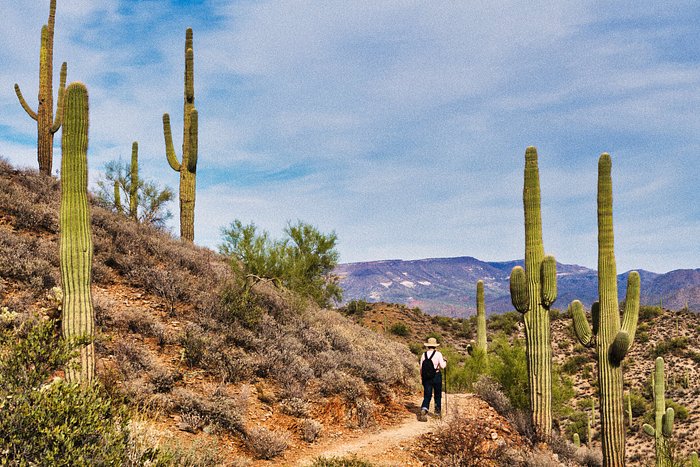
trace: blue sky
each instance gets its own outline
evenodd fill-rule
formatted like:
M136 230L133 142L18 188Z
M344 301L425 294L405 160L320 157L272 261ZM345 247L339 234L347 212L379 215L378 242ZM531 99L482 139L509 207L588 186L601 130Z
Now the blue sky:
M91 98L90 165L93 183L108 160L129 157L132 140L139 140L142 174L176 189L179 180L165 160L161 115L170 112L176 148L181 144L185 27L194 28L196 102L200 118L200 145L195 242L214 247L221 241L220 229L237 217L279 235L287 222L300 219L337 234L342 262L470 255L493 261L523 257L522 169L525 148L532 144L539 149L545 249L563 262L597 266L596 177L598 155L604 151L612 153L617 262L619 271L640 268L658 272L700 266L700 158L700 6L695 2L553 2L475 1L465 2L385 1L59 0L53 65L68 61L68 80L86 82ZM17 81L33 107L37 90L39 33L48 13L48 0L17 0L0 4L0 38L0 154L19 166L35 166L35 126L18 104L12 86Z

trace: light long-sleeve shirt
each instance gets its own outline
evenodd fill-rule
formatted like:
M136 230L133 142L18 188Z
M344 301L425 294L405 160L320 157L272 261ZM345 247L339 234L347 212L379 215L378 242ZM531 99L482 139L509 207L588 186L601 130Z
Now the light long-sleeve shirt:
M426 357L426 352L428 357L432 356L431 360L435 367L437 371L446 367L447 363L440 351L435 350L435 353L433 357L433 349L429 349L421 355L420 364L421 368L423 363Z

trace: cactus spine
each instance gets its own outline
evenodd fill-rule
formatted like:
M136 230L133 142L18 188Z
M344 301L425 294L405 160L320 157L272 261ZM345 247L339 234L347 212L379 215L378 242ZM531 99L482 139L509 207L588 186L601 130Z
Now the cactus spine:
M62 125L62 112L67 70L67 64L63 62L60 73L60 82L56 112L54 117L53 100L53 49L56 3L56 0L51 0L48 22L42 28L41 33L38 106L35 112L25 100L18 84L14 85L16 94L21 105L28 115L37 122L37 155L40 173L51 175L53 158L53 145L54 135Z
M621 325L619 312L612 215L611 157L606 153L600 156L598 170L598 279L599 301L593 304L591 311L593 326L592 330L587 321L581 302L576 300L570 304L569 310L573 317L575 334L584 346L595 346L597 353L600 402L600 412L602 447L604 466L623 466L625 454L625 431L623 415L623 391L621 363L633 343L636 330L639 308L640 278L637 272L629 272L624 317Z
M194 104L193 36L192 29L188 28L186 32L185 51L185 85L184 96L182 162L179 162L175 153L172 138L170 118L166 112L163 116L163 125L167 159L171 167L180 174L180 230L181 238L190 241L194 241L194 217L198 140L198 114Z
M130 171L129 201L129 214L132 219L136 221L138 220L138 187L139 183L138 168L138 142L134 141L132 144L132 153Z
M546 438L551 435L552 423L551 398L552 376L552 352L550 338L550 325L549 308L556 299L556 263L554 257L544 255L541 218L539 174L536 148L528 146L525 156L524 183L523 196L525 220L525 269L519 266L512 269L510 280L510 291L513 305L523 316L525 328L531 415L533 423L539 437Z
M91 280L93 247L91 237L90 213L87 197L87 183L88 111L88 95L86 87L81 83L73 83L67 87L62 142L60 232L60 264L63 292L62 329L65 339L78 340L81 344L78 360L66 368L66 381L71 382L89 382L93 379L95 359L92 341L94 334L94 315L90 288Z
M665 467L671 465L671 461L668 450L668 440L671 436L673 431L674 415L674 409L670 407L666 409L665 400L664 367L664 361L662 357L658 357L655 362L655 370L652 376L653 395L655 410L655 428L647 424L643 425L644 433L655 438L656 467Z
M477 305L477 336L476 349L486 355L487 353L486 319L484 295L484 288L483 281L479 280L477 283L476 295Z

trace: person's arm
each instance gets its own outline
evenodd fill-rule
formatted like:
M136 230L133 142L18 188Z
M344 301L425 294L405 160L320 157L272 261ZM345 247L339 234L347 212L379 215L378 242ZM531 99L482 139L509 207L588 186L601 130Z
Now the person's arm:
M443 357L442 353L439 353L438 364L439 368L443 369L446 368L447 362L447 360Z

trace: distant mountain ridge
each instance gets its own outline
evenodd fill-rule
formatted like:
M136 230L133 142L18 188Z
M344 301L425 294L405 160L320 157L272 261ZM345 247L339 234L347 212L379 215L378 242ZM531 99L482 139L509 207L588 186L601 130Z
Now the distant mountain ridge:
M511 270L515 265L523 265L523 260L500 262L485 262L473 257L465 256L450 258L437 258L414 260L390 260L341 264L335 270L344 291L344 302L360 299L370 302L383 302L400 303L412 307L419 307L428 313L459 317L475 313L476 281L484 280L486 306L488 314L513 310L509 292L509 278ZM691 310L700 311L700 269L683 269L662 274L641 270L641 304L658 305L678 310L687 304ZM553 307L564 310L573 299L580 299L588 308L597 298L597 271L582 266L557 263L558 287L558 298ZM618 275L618 285L620 300L624 298L628 272Z

